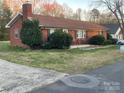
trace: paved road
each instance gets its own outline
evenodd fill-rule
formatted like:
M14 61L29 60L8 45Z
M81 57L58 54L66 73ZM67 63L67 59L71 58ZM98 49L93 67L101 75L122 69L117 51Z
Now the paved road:
M120 61L111 65L101 68L97 69L87 73L86 74L94 76L99 78L100 81L101 79L102 84L105 84L103 85L107 87L102 87L98 89L98 88L91 89L87 89L79 88L70 87L66 85L60 81L57 82L53 84L46 86L47 87L37 89L29 93L124 93L124 60L120 60Z

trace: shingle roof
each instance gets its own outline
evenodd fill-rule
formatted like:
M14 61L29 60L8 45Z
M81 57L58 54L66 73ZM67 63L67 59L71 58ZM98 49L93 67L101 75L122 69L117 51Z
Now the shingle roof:
M107 31L111 34L115 34L119 28L119 25L117 24L104 24L103 26L107 27L109 30Z
M55 17L49 16L37 15L33 15L33 18L38 19L40 21L40 25L47 27L58 27L62 28L75 29L93 29L104 30L108 29L106 27L96 24L84 21L80 21L68 19Z
M90 29L95 30L93 29L98 30L100 30L98 31L102 30L106 31L107 29L107 28L101 25L95 24L96 23L92 23L85 21L80 21L68 19L55 17L50 16L38 15L35 14L31 17L34 19L38 19L40 21L40 25L46 27L52 27L59 28L74 29L81 29L92 30ZM7 27L11 27L15 22L16 24L16 22L20 17L21 19L23 15L22 14L18 14L15 18L14 16L14 19L11 20L6 26Z

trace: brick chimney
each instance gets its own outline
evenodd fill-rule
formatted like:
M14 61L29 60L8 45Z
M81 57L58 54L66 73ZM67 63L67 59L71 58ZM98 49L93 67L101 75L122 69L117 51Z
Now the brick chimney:
M32 17L32 4L27 1L24 5L23 3L22 10L23 16L23 20L27 19L31 19Z

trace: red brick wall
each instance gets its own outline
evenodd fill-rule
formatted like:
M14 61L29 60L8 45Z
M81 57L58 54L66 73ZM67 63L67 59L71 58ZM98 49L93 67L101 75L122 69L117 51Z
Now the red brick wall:
M73 40L72 44L75 45L76 43L76 31L74 30L70 30L68 31L69 33L73 38Z
M97 30L91 30L87 31L87 38L90 38L96 35L99 35L100 31ZM104 37L105 37L106 40L107 38L107 32L105 31L101 31L102 32Z
M109 34L105 31L104 30L103 35L107 41L107 34Z
M98 32L96 31L87 31L87 37L90 38L96 35L98 35Z
M22 8L23 18L24 20L32 17L32 4L26 3L24 4L23 4Z
M42 29L41 32L42 32L43 42L47 42L48 38L48 29Z
M14 46L25 47L26 49L27 46L23 44L22 43L19 37L18 39L15 34L17 32L15 31L20 31L22 26L21 23L22 23L22 19L21 19L17 21L16 24L13 25L10 29L9 36L11 45Z

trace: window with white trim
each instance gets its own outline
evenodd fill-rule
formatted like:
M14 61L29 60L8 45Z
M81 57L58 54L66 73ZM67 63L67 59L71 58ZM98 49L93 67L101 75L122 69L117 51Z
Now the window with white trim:
M51 34L55 32L55 29L50 29L49 32Z
M86 38L86 31L84 30L78 30L77 33L77 38Z
M63 33L64 32L68 33L68 29L63 29Z
M99 31L98 33L99 35L103 35L103 31Z
M83 38L86 38L86 30L83 30Z

